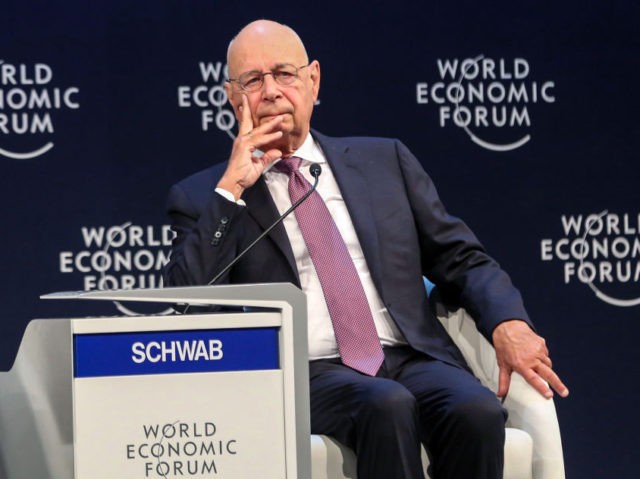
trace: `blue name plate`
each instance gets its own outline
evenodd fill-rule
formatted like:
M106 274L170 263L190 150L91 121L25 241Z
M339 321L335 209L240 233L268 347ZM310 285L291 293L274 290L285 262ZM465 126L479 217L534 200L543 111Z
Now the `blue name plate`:
M206 372L266 370L279 368L278 328L244 328L240 329L120 333L78 334L74 335L74 378L86 377L188 373L197 372Z

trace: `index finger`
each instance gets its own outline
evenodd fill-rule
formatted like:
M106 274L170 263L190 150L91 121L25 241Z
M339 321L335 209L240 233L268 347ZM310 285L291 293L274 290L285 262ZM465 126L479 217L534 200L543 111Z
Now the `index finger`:
M241 97L240 116L238 134L240 136L246 135L253 130L253 123L247 97L245 93L241 93Z
M550 399L553 395L553 393L549 387L547 382L534 369L530 369L521 373L521 374L526 381L539 393L545 398Z

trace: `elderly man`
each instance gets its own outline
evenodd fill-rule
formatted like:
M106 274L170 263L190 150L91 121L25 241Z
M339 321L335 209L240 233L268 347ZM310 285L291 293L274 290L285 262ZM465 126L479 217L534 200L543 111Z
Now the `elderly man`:
M309 128L320 85L320 64L315 60L310 62L301 39L289 27L262 19L245 26L228 46L229 80L225 87L240 126L228 161L193 175L171 188L168 209L177 235L167 274L168 285L206 284L310 187L309 165L318 164L323 168L316 191L223 276L219 283L292 282L307 293L310 365L311 432L331 435L356 451L360 479L423 478L419 446L423 442L431 457L434 478L502 478L505 413L498 398L471 375L460 354L429 309L422 278L427 275L445 294L457 298L473 315L481 332L494 343L500 367L499 397L506 396L512 371L517 371L546 398L553 394L547 383L564 397L569 392L552 369L545 341L534 332L517 290L463 222L447 214L431 181L413 155L399 141L375 138L331 138Z

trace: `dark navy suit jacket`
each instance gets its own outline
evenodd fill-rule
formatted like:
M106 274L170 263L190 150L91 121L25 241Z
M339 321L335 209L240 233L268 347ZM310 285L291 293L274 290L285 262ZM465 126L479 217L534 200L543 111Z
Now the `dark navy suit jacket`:
M453 364L465 365L460 354L430 309L423 282L423 275L429 278L445 296L456 300L474 317L481 332L489 339L494 328L504 320L518 318L529 322L521 297L506 273L488 256L475 236L463 222L447 213L431 180L418 161L402 143L396 140L379 138L333 138L311 131L324 153L337 181L355 228L375 286L388 311L411 346L432 356ZM213 191L226 166L224 162L200 172L172 186L168 201L168 212L177 235L174 241L171 260L166 269L166 284L174 286L206 284L279 216L263 178L242 194L246 207L230 202ZM225 275L218 283L289 282L300 286L294 258L284 227L280 224Z

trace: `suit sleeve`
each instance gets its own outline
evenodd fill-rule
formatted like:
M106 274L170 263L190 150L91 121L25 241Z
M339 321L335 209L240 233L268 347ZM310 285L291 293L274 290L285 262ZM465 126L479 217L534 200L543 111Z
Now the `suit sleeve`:
M176 235L173 241L171 257L165 269L165 284L171 286L206 285L235 257L241 246L239 241L242 236L242 219L245 214L245 208L226 199L212 190L204 199L196 199L191 191L181 182L170 189L167 204L167 212L171 220L171 226ZM228 275L217 282L219 284L228 282Z
M479 329L489 341L494 328L503 321L511 319L521 319L527 322L533 327L529 319L519 292L513 285L510 278L494 259L489 256L477 238L464 222L448 213L439 197L433 182L413 154L402 143L397 142L396 147L402 173L414 217L419 240L421 262L423 274L436 284L446 298L453 298L466 309L475 319Z

